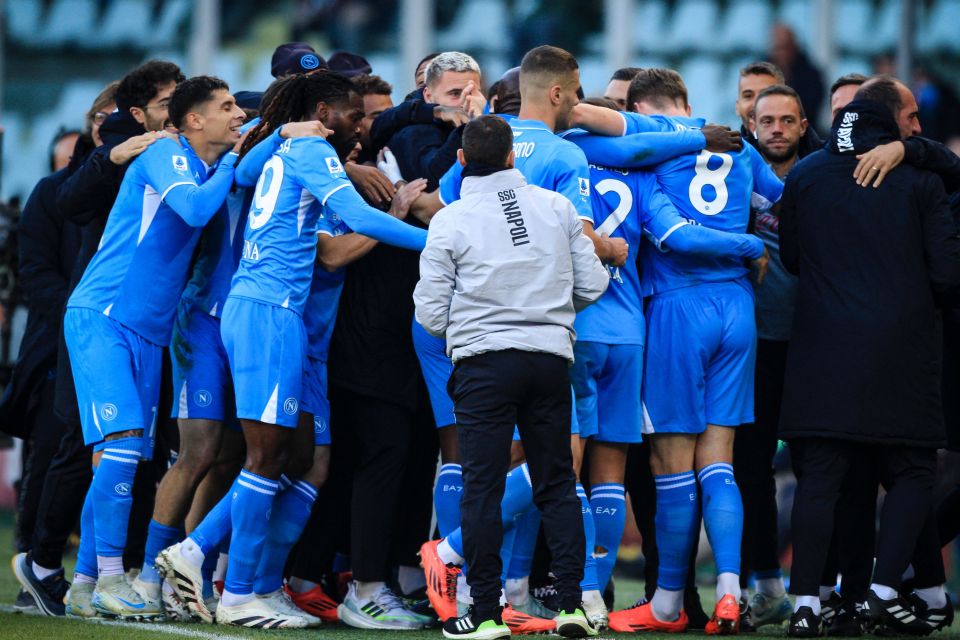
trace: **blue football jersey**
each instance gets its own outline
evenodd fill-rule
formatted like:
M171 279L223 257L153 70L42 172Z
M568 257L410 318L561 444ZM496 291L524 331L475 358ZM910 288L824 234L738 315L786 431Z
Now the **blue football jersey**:
M606 344L644 344L645 334L642 284L636 261L643 237L648 237L658 248L663 239L688 222L682 217L659 187L655 175L647 171L611 168L590 164L592 194L593 220L597 234L623 238L629 244L629 254L626 263L619 267L607 267L611 274L611 283L602 297L577 315L575 325L578 340L598 342Z
M316 251L316 235L318 218L328 199L337 190L353 188L333 147L321 137L286 139L266 164L255 187L245 231L243 253L228 295L248 298L291 309L302 315L310 288Z
M219 318L241 256L246 219L253 195L252 189L235 188L228 196L224 204L203 230L197 255L191 275L180 304L185 304Z
M315 263L312 282L303 317L308 339L308 357L318 360L326 361L337 314L338 305L344 282L346 269L342 268L332 272ZM335 212L324 211L320 216L317 228L317 233L336 237L351 232L349 228Z
M590 173L585 155L576 145L556 135L541 121L513 119L507 119L513 133L514 141L515 165L529 183L564 195L573 203L580 217L592 219L590 196ZM463 167L456 162L440 180L440 199L446 205L459 199Z
M783 184L751 145L745 143L743 149L735 153L713 153L707 150L679 157L661 164L654 169L660 187L682 216L697 224L729 233L745 233L749 221L751 204L761 209L767 209L781 197ZM746 277L748 270L741 258L706 257L651 250L642 252L645 293L654 294L702 283L731 281ZM666 118L658 115L657 120L670 123L676 130L702 127L705 121L694 118ZM628 119L628 133L631 129L630 123L636 114L625 114Z
M153 343L164 346L169 343L175 312L186 282L192 257L204 222L220 207L232 181L232 154L230 171L217 172L215 188L190 203L203 211L191 211L193 226L168 203L171 192L188 186L194 188L207 181L212 169L196 156L186 139L181 136L179 144L167 138L156 141L131 163L125 175L104 231L99 248L68 302L68 307L83 307L102 312Z

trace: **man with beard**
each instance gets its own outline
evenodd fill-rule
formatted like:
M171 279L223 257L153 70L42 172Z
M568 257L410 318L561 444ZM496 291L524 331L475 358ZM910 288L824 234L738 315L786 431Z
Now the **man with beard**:
M783 384L783 378L795 296L796 278L785 270L779 256L779 214L776 208L763 212L754 212L754 231L763 241L769 253L767 276L755 285L758 340L755 374L755 424L738 432L734 448L734 466L737 483L741 488L744 508L744 531L742 543L742 579L744 583L752 570L756 577L756 592L750 602L750 621L757 626L780 623L788 619L792 612L780 572L778 556L776 488L772 462L777 450L777 428ZM755 145L777 176L783 179L801 157L800 142L809 128L804 110L796 90L782 84L773 84L761 90L754 103Z

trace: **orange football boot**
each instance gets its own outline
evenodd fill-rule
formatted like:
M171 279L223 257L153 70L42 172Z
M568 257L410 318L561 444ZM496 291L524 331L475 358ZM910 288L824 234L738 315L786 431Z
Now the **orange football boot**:
M739 632L740 610L740 606L736 598L731 594L726 594L717 603L711 620L707 622L705 629L705 633L709 635L722 635L735 634Z
M556 631L556 622L553 620L532 616L517 610L508 604L502 611L502 620L510 629L512 634L517 635L521 635L544 634Z
M662 621L655 617L652 608L652 604L648 602L641 605L609 614L609 630L626 633L645 632L678 633L686 631L689 621L685 611L681 610L678 619L674 621Z
M307 591L302 593L293 592L288 585L284 587L287 594L298 608L305 612L320 618L325 623L333 623L339 620L337 612L338 604L324 592L319 585Z
M460 568L446 565L440 558L437 551L440 540L432 540L423 544L420 551L421 564L425 574L427 595L431 605L442 622L452 618L457 618L456 590L457 578L460 573Z

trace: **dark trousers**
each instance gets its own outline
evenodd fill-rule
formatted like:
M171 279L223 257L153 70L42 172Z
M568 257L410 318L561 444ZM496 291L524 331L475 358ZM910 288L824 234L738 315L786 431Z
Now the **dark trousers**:
M30 436L23 442L23 474L20 479L17 495L17 520L16 543L19 551L29 551L32 542L44 489L45 479L65 428L62 422L53 414L53 396L56 385L56 378L48 377L41 380L39 392L40 399L36 409L27 418L30 422ZM61 566L57 563L50 568Z
M464 486L461 502L461 517L465 558L469 566L468 581L479 620L488 617L499 606L500 592L502 526L500 508L509 464L513 425L519 428L530 473L534 501L541 513L543 529L552 558L552 566L561 607L569 611L579 606L585 547L581 507L576 492L570 443L571 400L568 362L559 356L515 350L506 350L486 353L461 360L456 364L451 382L456 418Z
M433 420L425 411L411 410L399 405L359 394L352 394L357 402L352 415L356 438L356 465L353 469L350 542L353 579L364 582L387 581L392 564L398 560L406 564L415 563L414 555L420 543L429 536L431 493L435 464L419 469L410 469L411 447L421 440L416 436L422 429L433 429ZM398 528L401 508L408 503L419 504L420 528L409 526L402 530ZM435 461L437 453L435 434L429 458ZM398 553L398 546L404 546L404 553Z
M783 389L788 341L758 340L755 374L755 423L737 429L734 447L734 469L737 483L742 497L744 517L741 553L742 561L741 579L744 583L753 572L769 573L779 570L778 539L778 513L773 462L777 451L778 439L778 427Z
M866 456L873 457L888 490L881 514L873 582L894 588L899 588L902 575L910 562L932 506L936 456L936 450L902 446L872 446L856 442L818 438L801 438L790 442L794 471L798 481L792 515L794 542L794 555L791 576L791 592L796 595L816 596L834 528L837 501L853 461Z

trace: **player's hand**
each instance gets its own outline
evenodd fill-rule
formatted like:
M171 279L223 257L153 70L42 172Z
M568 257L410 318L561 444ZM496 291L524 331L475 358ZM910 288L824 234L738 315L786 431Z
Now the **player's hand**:
M859 162L854 171L853 175L858 185L866 187L872 182L874 188L878 188L888 173L902 162L905 154L905 144L901 141L895 141L886 144L880 145L863 154L856 155Z
M756 282L758 285L762 283L766 276L768 270L769 260L770 259L769 252L765 246L763 255L751 261L756 271Z
M411 206L414 202L426 188L427 184L427 180L423 178L419 178L409 183L405 184L397 190L388 213L393 216L402 220L407 216Z
M241 134L239 138L232 149L233 153L239 154L247 138L252 130L252 128Z
M706 140L706 149L711 152L720 153L732 151L738 151L742 149L743 143L740 133L722 125L709 124L700 129Z
M350 163L354 163L359 161L360 155L362 148L360 142L357 142L346 157L345 162Z
M439 121L448 123L455 127L463 125L470 121L471 117L464 111L458 108L436 105L433 111L434 118Z
M377 168L390 180L391 184L395 185L403 180L398 162L388 147L384 147L378 154L377 163Z
M334 131L326 128L321 121L317 120L312 121L298 122L290 122L285 124L281 127L280 134L281 138L297 138L315 136L319 136L327 139Z
M136 136L132 137L119 144L111 149L109 156L110 161L116 165L121 166L126 164L139 155L148 147L160 138L167 137L163 132L156 132L152 131Z
M461 109L472 119L483 115L486 104L486 100L480 91L479 87L471 80L464 88L461 94Z
M388 202L394 197L396 190L388 178L375 167L358 164L354 162L347 162L345 167L348 177L364 197L374 205L379 206Z
M627 261L629 253L629 246L625 239L617 237L602 236L608 258L606 262L614 266L623 266Z

